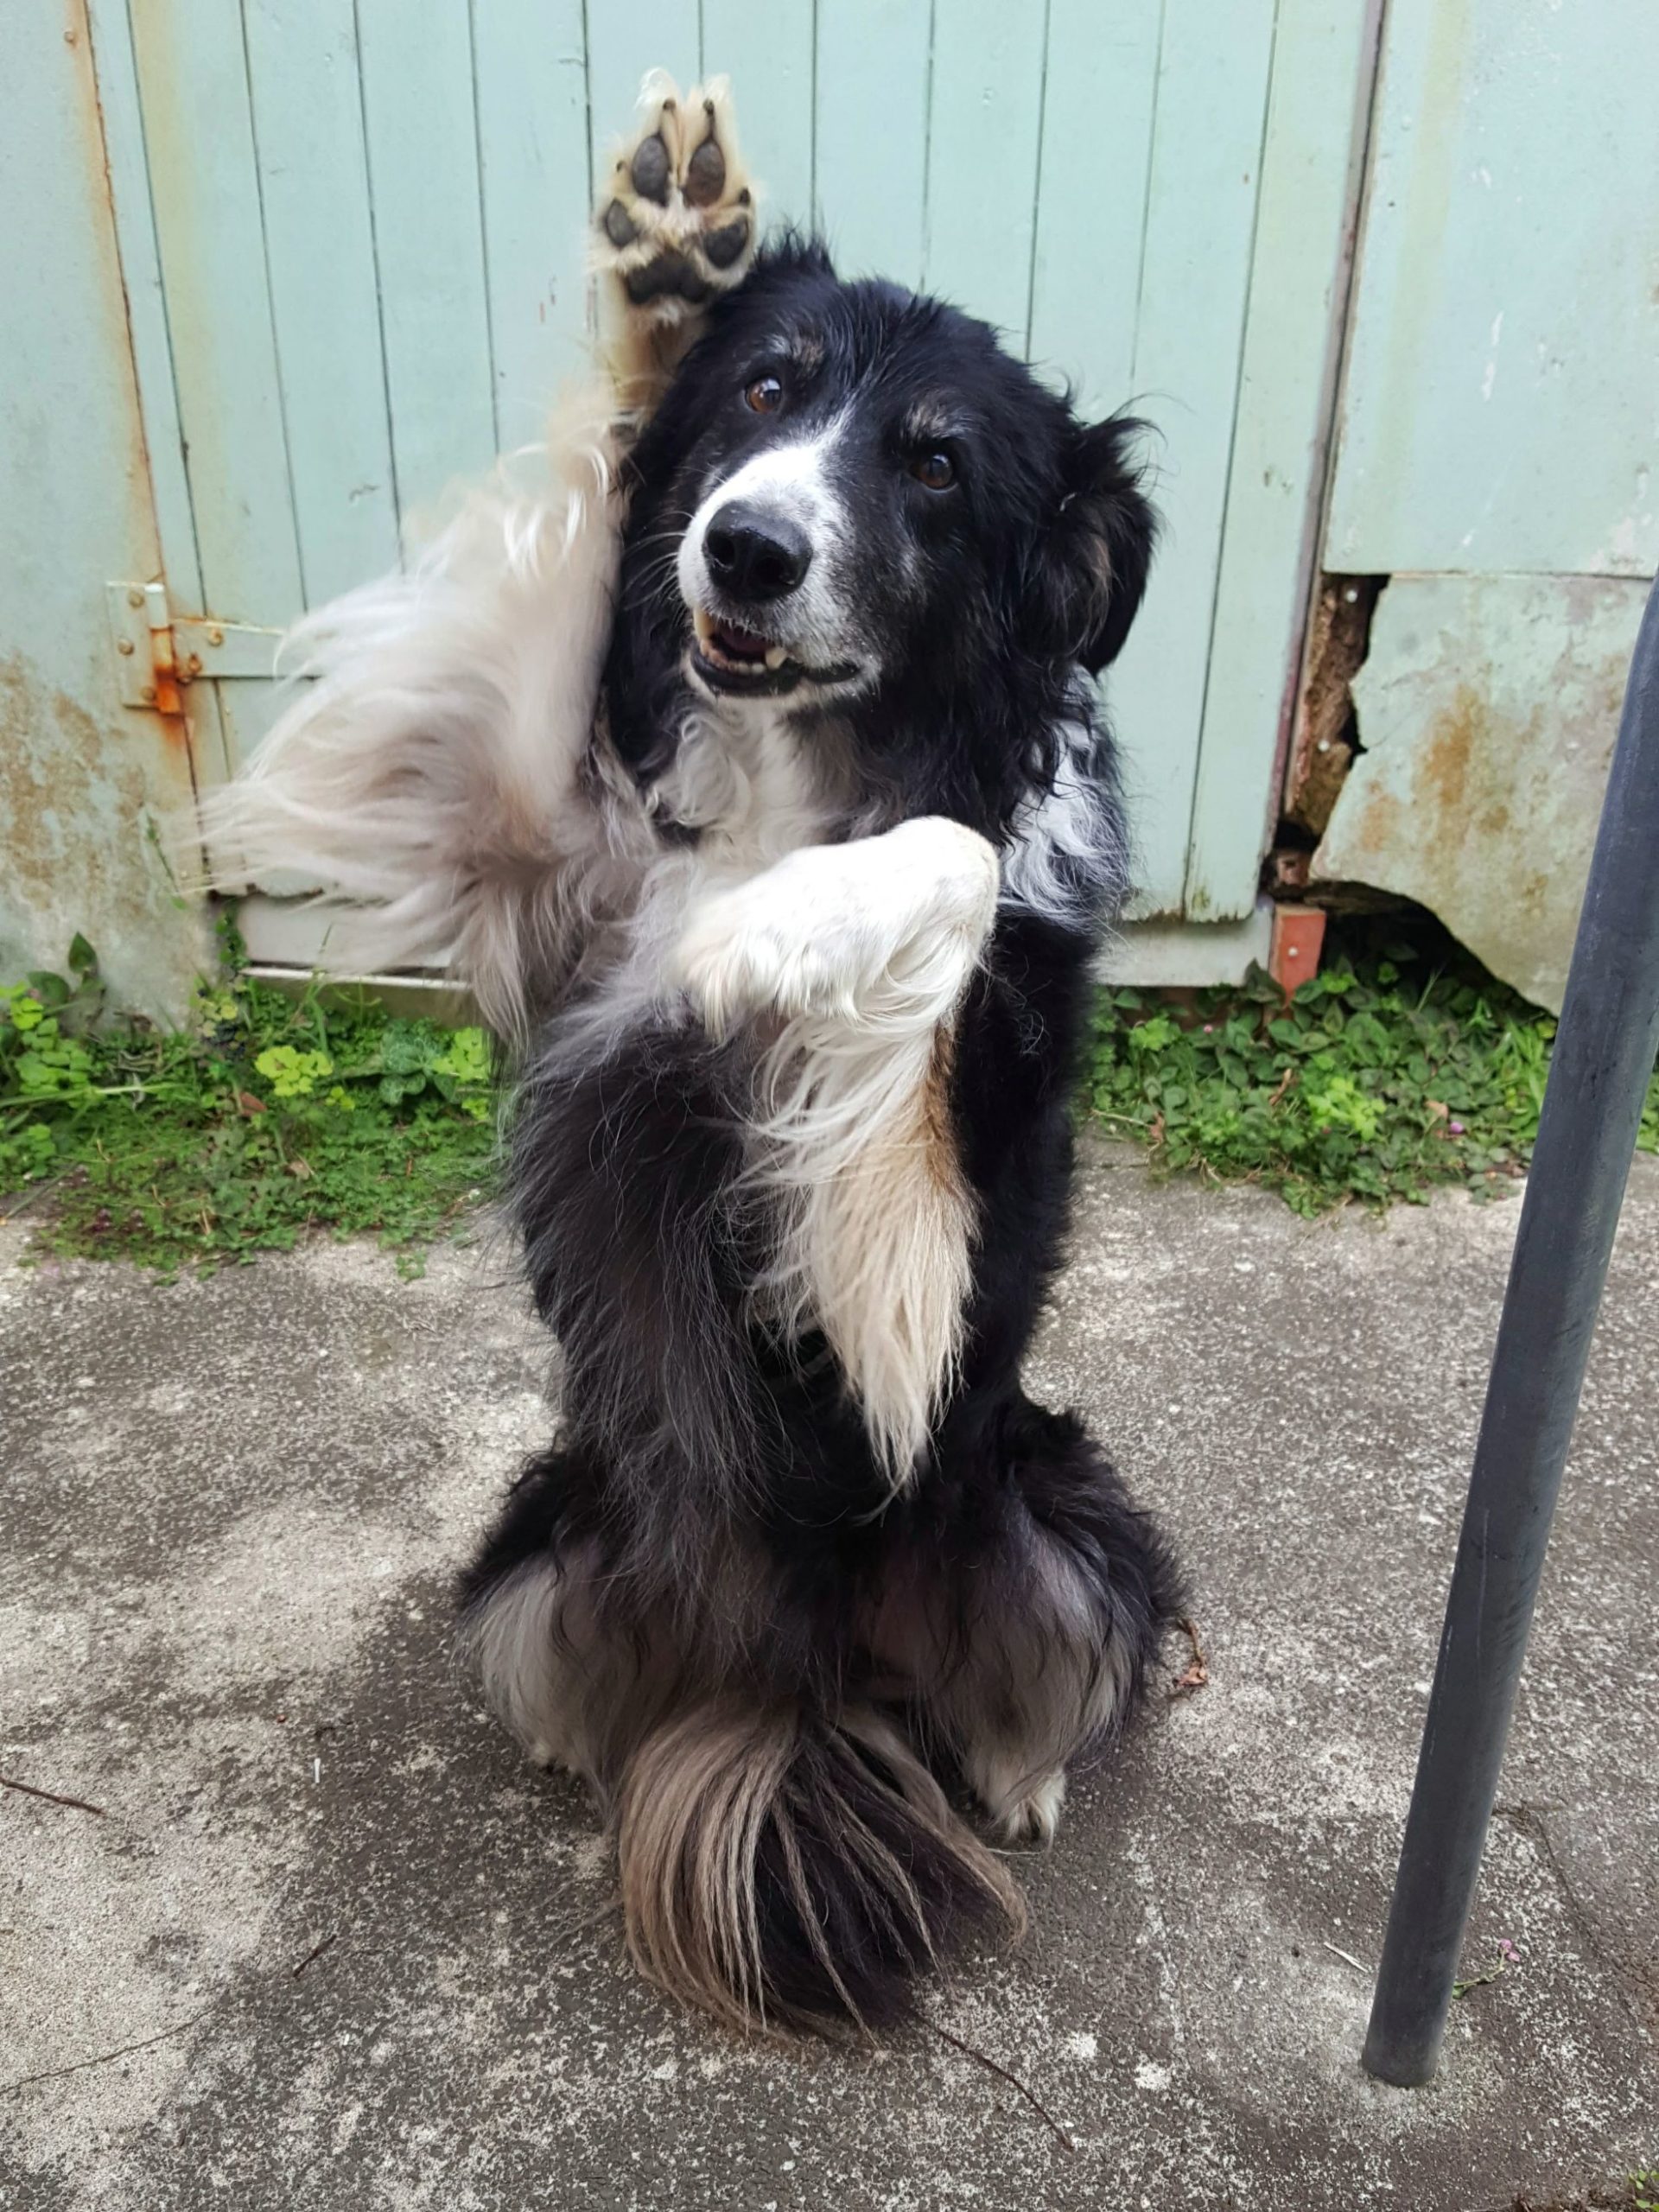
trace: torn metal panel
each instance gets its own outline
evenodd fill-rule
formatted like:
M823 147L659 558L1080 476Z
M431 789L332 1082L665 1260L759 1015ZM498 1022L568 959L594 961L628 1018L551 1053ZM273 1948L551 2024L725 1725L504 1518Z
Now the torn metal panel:
M1366 657L1372 613L1383 579L1372 576L1325 575L1315 600L1287 762L1284 810L1290 822L1317 836L1324 831L1354 754L1351 680Z
M1351 684L1361 746L1313 862L1312 882L1353 880L1406 896L1427 906L1498 976L1534 1001L1559 1009L1616 732L1628 664L1648 588L1641 582L1576 576L1397 575L1383 592L1374 619L1369 657Z

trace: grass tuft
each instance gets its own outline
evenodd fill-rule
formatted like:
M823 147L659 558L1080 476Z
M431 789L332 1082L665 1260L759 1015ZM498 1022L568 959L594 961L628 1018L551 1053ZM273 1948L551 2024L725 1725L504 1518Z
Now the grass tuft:
M0 1192L20 1192L35 1224L32 1249L64 1255L124 1257L171 1276L292 1244L307 1231L378 1232L406 1273L420 1272L422 1248L451 1230L462 1210L488 1186L495 1147L489 1052L483 1033L393 1016L368 999L322 1001L315 992L298 1003L232 968L226 982L200 987L191 1021L179 1032L133 1024L108 1031L94 1027L104 998L93 950L78 937L63 976L39 972L0 990Z
M0 990L0 1188L35 1222L34 1252L128 1258L173 1276L294 1244L306 1232L378 1233L407 1274L492 1184L495 1147L491 1059L483 1032L393 1016L369 998L291 999L242 973L232 946L226 981L200 987L191 1021L181 1031L99 1026L104 996L92 949L77 938L62 976L39 972ZM1420 942L1357 925L1290 1005L1259 971L1241 988L1154 995L1124 988L1101 993L1084 1076L1083 1109L1110 1133L1143 1143L1155 1171L1262 1183L1309 1217L1344 1203L1420 1202L1447 1185L1492 1196L1525 1173L1535 1134L1556 1024L1489 976L1440 934ZM1659 1152L1659 1077L1643 1122L1642 1145Z
M1526 1169L1535 1137L1556 1022L1494 981L1447 941L1426 946L1360 930L1287 1005L1276 984L1257 969L1242 988L1184 993L1179 1004L1127 988L1102 993L1084 1078L1084 1105L1109 1133L1143 1142L1154 1169L1264 1184L1307 1217L1355 1199L1373 1207L1424 1201L1436 1188L1460 1185L1484 1197L1507 1189ZM1642 1146L1659 1152L1659 1078L1655 1078L1642 1127Z

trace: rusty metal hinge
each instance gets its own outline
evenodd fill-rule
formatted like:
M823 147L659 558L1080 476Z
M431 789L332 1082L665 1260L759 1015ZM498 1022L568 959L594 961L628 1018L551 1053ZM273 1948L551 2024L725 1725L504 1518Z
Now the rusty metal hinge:
M281 630L170 613L162 583L111 582L106 586L106 597L120 698L126 706L173 714L183 712L183 689L197 679L270 679Z

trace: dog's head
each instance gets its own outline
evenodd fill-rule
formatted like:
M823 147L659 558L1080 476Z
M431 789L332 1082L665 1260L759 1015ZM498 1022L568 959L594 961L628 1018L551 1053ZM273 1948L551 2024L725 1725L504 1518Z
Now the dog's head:
M763 257L746 283L712 311L707 334L687 358L635 453L639 483L625 558L623 609L639 616L692 689L727 701L787 699L791 709L851 711L880 699L913 721L918 700L994 698L1006 690L1010 671L1098 671L1122 647L1144 589L1155 525L1135 466L1138 425L1118 418L1090 427L1000 346L988 327L951 308L880 282L839 283L822 248L791 242Z

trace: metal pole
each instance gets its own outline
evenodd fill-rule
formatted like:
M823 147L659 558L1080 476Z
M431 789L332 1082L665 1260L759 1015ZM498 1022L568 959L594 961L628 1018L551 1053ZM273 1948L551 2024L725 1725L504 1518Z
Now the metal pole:
M1659 1034L1659 582L1655 583L1637 644L1503 1306L1362 2064L1373 2075L1402 2087L1423 2084L1435 2074L1464 1931L1471 1909L1546 1544Z

